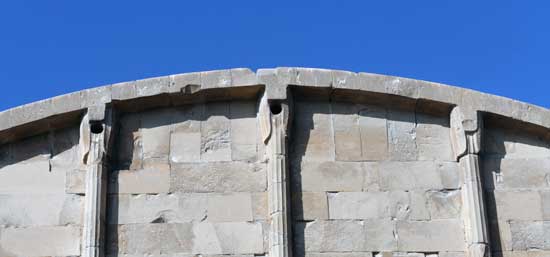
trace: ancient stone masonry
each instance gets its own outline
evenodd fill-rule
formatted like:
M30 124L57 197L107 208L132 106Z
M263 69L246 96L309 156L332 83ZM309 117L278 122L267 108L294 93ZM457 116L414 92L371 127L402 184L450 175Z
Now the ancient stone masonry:
M235 69L189 73L120 83L69 94L0 112L0 257L84 256L89 257L179 256L276 257L535 257L550 256L550 110L504 98L435 83L373 74L309 68L285 68L261 69L255 72L241 68Z

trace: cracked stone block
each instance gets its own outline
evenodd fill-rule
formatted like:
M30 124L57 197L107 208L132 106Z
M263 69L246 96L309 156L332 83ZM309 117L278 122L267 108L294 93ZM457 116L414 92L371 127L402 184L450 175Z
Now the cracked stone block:
M464 235L463 221L460 219L454 219L452 220L411 221L397 221L397 233L399 240L398 251L424 252L455 251L463 251L466 249L466 245Z
M329 215L330 219L370 219L387 218L402 219L408 216L410 209L410 200L407 192L399 191L395 191L391 192L348 192L328 193L328 197Z
M380 189L379 163L375 162L365 162L364 164L363 162L364 176L363 191L379 191Z
M267 186L266 169L266 165L264 164L237 162L227 162L225 163L214 163L188 164L179 164L171 166L171 192L262 192L266 191Z
M416 123L416 116L414 112L408 112L393 110L389 110L387 117L389 151L390 159L397 161L413 161L418 160L418 151L416 139L417 138Z
M81 254L80 247L80 238L81 228L70 226L51 226L49 227L34 227L20 228L12 227L0 228L0 252L5 256L78 256ZM29 242L32 242L32 247L29 247Z
M336 191L361 191L363 186L363 181L364 173L362 164L357 162L302 162L299 172L292 172L293 179L291 179L293 191L313 192Z
M205 121L201 122L201 160L209 162L220 161L231 161L231 133L230 128L231 128L229 103L225 102L221 102L217 103L210 103L206 105L205 114L206 117Z

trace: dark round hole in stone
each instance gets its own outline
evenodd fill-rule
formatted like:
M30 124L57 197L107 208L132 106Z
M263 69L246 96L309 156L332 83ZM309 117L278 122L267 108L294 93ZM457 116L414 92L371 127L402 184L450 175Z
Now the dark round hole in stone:
M282 107L280 103L274 103L270 104L270 109L271 113L276 115L277 114L281 113L282 111Z
M90 124L90 129L93 134L99 134L103 132L103 126L102 124L98 122L95 122Z

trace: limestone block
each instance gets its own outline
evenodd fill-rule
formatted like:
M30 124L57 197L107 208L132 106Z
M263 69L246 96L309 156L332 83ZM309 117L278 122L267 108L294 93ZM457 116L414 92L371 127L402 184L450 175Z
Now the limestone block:
M494 246L503 250L504 251L512 251L512 236L509 221L505 220L501 220L489 219L488 222L490 225L488 226L491 240L491 242Z
M550 250L550 222L546 221L511 221L510 224L512 239L512 249L515 251L525 251L531 249Z
M300 101L295 103L295 117L294 121L296 121L293 139L294 150L295 154L302 156L303 160L319 161L334 160L334 140L332 128L332 122L330 108L330 104L327 102L305 101Z
M404 190L427 189L434 189L457 188L459 183L458 170L458 163L438 163L427 161L421 161L419 162L383 162L379 164L380 188L383 190Z
M263 236L262 225L259 223L246 223L242 222L228 223L211 223L204 222L194 225L193 230L194 238L193 253L214 254L256 254L263 253Z
M296 84L299 85L309 86L322 87L332 87L332 74L331 70L324 69L306 68L296 68Z
M269 212L268 209L268 197L266 192L254 192L256 193L252 193L252 203L253 219L256 220L266 220L268 217Z
M373 220L368 220L364 222L364 225L366 237L365 246L365 250L370 251L393 251L397 250L397 243L398 238L396 238L395 233L395 221L388 219L377 219Z
M0 221L0 226L4 225L11 226L50 226L65 225L69 224L74 225L78 225L82 224L81 219L83 208L83 197L76 195L54 194L16 194L10 195L4 194L0 194Z
M9 115L9 127L13 127L25 124L26 123L44 118L53 115L51 104L51 99L44 100L21 106L13 108L8 111Z
M201 81L202 89L222 88L226 87L230 87L232 83L231 80L231 71L227 69L228 70L217 70L211 71L201 72Z
M239 102L231 102L230 106L231 122L231 144L232 160L254 160L257 155L257 142L256 106L255 102L248 102L243 101Z
M379 163L375 162L364 162L363 164L364 176L363 191L379 191L380 189L379 167Z
M430 211L427 198L424 191L412 191L408 194L410 194L411 207L411 211L409 215L409 219L412 220L424 220L422 221L430 220Z
M215 194L208 197L208 216L207 220L210 222L228 222L249 221L253 221L252 198L250 193L231 193L229 194Z
M394 252L392 255L392 257L423 257L428 256L423 253L414 253L398 252ZM437 255L435 256L437 257Z
M109 224L127 224L150 223L170 223L179 222L200 221L206 217L207 209L207 198L199 194L184 194L180 195L172 194L144 195L136 195L120 194L118 195L111 195L108 200L108 220Z
M114 84L111 86L112 100L125 100L135 98L137 95L137 91L135 85L135 81L130 81L128 82L123 82Z
M193 73L188 73L172 75L170 79L171 83L170 82L169 92L172 93L193 93L191 92L185 92L185 87L189 85L195 85L200 87L201 83L201 73L199 72L191 72Z
M170 172L169 165L159 165L153 168L133 171L123 170L115 171L110 175L110 179L108 191L109 193L128 194L153 193L165 193L169 192L170 186Z
M464 252L439 252L439 257L466 257L466 253Z
M98 87L85 90L81 91L81 107L85 108L86 107L94 106L103 105L106 103L110 103L112 99L112 97L111 86L105 86L101 87Z
M542 210L543 220L550 220L550 191L546 190L544 191L540 191L541 198L542 204Z
M175 223L173 224L165 224L161 233L160 237L161 253L164 254L191 253L194 245L193 223Z
M170 146L170 123L173 113L167 110L162 110L160 111L154 111L146 112L141 114L141 126L140 130L142 138L143 159L166 159L169 154Z
M169 92L168 91L170 84L170 76L165 76L161 77L151 78L140 80L135 81L135 85L136 91L138 97L151 96Z
M171 146L170 155L170 162L196 162L200 161L201 141L201 133L175 132L171 134L171 140L170 148Z
M361 137L360 133L361 133L358 120L357 109L355 105L347 103L332 103L332 120L334 132L335 154L337 161L358 161L362 160Z
M66 171L65 188L65 193L72 194L84 194L85 192L86 178L86 171L80 170L69 170L71 171Z
M539 193L535 191L502 191L494 191L498 215L499 219L508 220L542 220L542 201ZM521 205L521 209L517 207Z
M360 85L358 84L360 83L358 75L356 73L352 72L336 70L332 70L332 86L333 88L354 89L358 89Z
M459 219L455 220L446 220L418 221L397 221L397 233L399 240L398 247L400 251L420 251L425 252L448 251L464 251L466 247L464 236L463 222Z
M355 221L344 220L340 221L327 221L299 222L295 223L294 238L297 241L296 244L301 245L306 252L339 252L364 251L366 235L361 221Z
M502 176L501 186L504 188L542 188L550 186L550 159L502 159L500 162L500 172Z
M353 162L302 162L300 172L293 172L292 175L296 177L292 180L294 184L293 188L302 189L299 191L310 192L339 191L361 191L364 174L361 163Z
M54 137L51 141L52 147L50 164L52 169L73 167L77 167L80 163L78 155L79 132L78 127L72 127L72 128L56 131L55 130Z
M362 159L371 161L376 160L386 160L388 157L388 130L386 117L388 112L383 108L375 106L364 106L359 112L358 122L360 129L360 135L362 155Z
M17 163L0 168L0 194L43 194L58 193L63 194L65 191L65 170L54 170L50 171L50 165L48 160L37 160L35 161Z
M331 252L323 253L311 252L307 252L306 254L305 252L305 257L372 257L372 253L370 252Z
M330 219L364 219L393 218L402 219L408 215L410 204L409 196L406 192L398 191L391 192L349 192L329 193L328 195L329 215Z
M266 169L266 165L259 163L227 162L219 163L181 164L171 166L171 192L264 192L267 186Z
M324 220L328 219L328 206L327 197L325 192L297 192L292 194L292 213L294 216L295 220L315 220L319 219Z
M80 227L67 226L61 227L54 226L52 227L35 227L21 228L9 227L0 229L0 252L5 256L80 256ZM32 242L32 247L28 244Z
M393 110L389 110L387 123L388 129L388 139L390 159L398 161L413 161L418 160L418 152L416 140L416 116L414 112L409 112Z
M230 70L232 86L236 87L249 86L258 85L259 83L256 74L251 70L247 68L235 68Z
M135 254L160 254L161 246L161 238L164 232L165 232L166 224L160 223L155 223L151 224L139 224L117 225L107 234L111 237L107 241L107 252L110 253ZM117 238L111 238L115 236Z
M430 160L451 161L455 160L451 146L449 122L449 117L439 117L426 114L416 113L417 122L416 135L417 136L418 160Z
M206 105L205 116L206 114L206 120L201 123L201 160L206 161L231 161L231 136L230 128L231 128L229 103L225 102L220 102L218 103L210 103Z
M50 146L50 142L47 135L39 135L18 141L11 144L11 151L12 157L14 162L23 163L48 160L51 156Z
M132 113L121 116L119 133L116 140L116 147L117 151L116 158L118 162L118 166L123 169L142 169L143 152L142 135L140 130L141 124L141 114Z
M427 194L428 202L430 213L430 217L433 219L456 219L460 218L462 208L462 204L461 191L457 190L451 191L429 191Z
M486 129L484 135L484 149L487 154L490 154L503 156L505 155L507 159L514 159L518 158L520 159L531 158L535 159L540 158L546 158L550 157L550 148L547 142L540 138L526 134L516 132L502 129L494 129Z

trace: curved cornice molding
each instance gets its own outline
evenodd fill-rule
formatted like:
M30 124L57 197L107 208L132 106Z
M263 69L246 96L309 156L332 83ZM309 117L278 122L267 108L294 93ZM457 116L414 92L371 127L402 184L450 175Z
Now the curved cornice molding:
M24 105L0 112L0 135L9 135L8 131L45 119L67 115L94 107L161 95L188 95L203 91L254 86L265 86L266 93L269 100L281 100L286 98L287 86L322 88L333 90L351 90L398 96L414 100L427 100L460 107L471 113L484 112L496 114L550 129L550 110L545 108L511 99L462 88L431 82L399 77L367 73L358 73L336 70L308 68L296 68L282 67L269 69L259 69L256 73L246 68L241 68L179 74L119 83L75 92ZM0 143L10 140L0 139Z

